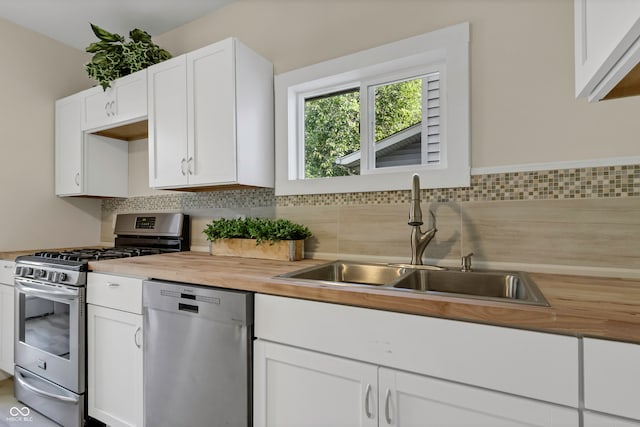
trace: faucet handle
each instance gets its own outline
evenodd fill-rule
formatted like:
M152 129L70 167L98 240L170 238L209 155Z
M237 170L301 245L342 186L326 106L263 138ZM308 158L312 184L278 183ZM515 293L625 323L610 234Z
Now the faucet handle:
M461 271L463 272L467 272L472 271L471 262L471 258L474 254L475 253L471 252L465 256L461 256Z

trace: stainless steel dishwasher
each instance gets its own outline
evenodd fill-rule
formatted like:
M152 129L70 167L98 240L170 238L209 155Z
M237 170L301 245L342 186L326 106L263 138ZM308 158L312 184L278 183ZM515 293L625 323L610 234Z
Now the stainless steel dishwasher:
M252 373L253 293L216 288L150 280L143 283L144 335L143 355L144 359L144 403L145 425L156 427L175 427L179 426L200 427L250 427L252 423Z

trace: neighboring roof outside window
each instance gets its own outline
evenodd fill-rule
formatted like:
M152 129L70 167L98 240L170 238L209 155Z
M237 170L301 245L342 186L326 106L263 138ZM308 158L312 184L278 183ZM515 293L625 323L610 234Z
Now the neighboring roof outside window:
M376 160L378 167L402 165L420 163L420 150L422 126L422 122L420 122L395 133L384 139L375 143L376 156ZM335 163L350 168L360 166L361 154L361 150L359 150L336 159ZM394 161L390 158L401 149L417 150L418 156L417 161L411 163Z

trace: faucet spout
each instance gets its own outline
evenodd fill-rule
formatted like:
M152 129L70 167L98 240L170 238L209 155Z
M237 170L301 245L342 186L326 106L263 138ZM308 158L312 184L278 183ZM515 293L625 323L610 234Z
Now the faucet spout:
M433 238L437 232L435 215L430 211L433 222L433 227L423 233L420 227L423 224L422 217L420 193L420 182L418 174L414 174L412 178L410 209L408 225L412 226L411 239L411 265L423 265L422 256L426 247Z
M410 211L408 224L411 226L419 226L423 224L422 217L422 213L420 205L421 201L420 196L420 179L418 174L414 174L412 178L411 198L410 205Z

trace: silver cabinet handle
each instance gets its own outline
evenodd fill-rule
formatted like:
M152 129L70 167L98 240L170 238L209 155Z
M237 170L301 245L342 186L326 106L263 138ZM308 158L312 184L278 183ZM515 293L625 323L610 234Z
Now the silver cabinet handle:
M385 419L388 425L392 425L391 411L391 407L390 409L391 403L391 390L387 388L386 392L385 403Z
M185 168L186 160L185 158L182 158L181 163L181 172L183 176L186 176Z
M109 103L107 103L109 102L105 103L105 107L104 107L107 118L108 117L110 116L109 107Z
M187 169L189 174L192 175L194 174L193 165L194 161L193 157L189 157L189 158L187 161L187 165L188 169Z
M141 327L138 327L135 332L134 335L134 341L135 345L139 348L141 348L141 345L138 340L138 336L142 329Z
M76 186L80 186L80 180L79 182L80 175L79 171L75 176L74 179Z
M14 267L11 265L4 265L3 268L7 269L11 269Z
M370 419L373 418L373 414L370 407L370 400L372 388L371 384L367 384L365 394L365 411L366 417Z
M110 104L111 117L112 116L116 116L117 114L116 115L115 105L115 101L111 101Z
M107 286L111 288L116 288L120 286L120 284L118 283L109 282L108 281Z

